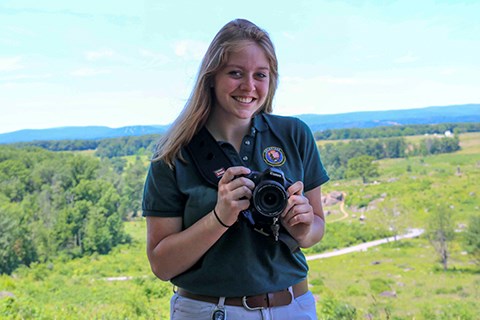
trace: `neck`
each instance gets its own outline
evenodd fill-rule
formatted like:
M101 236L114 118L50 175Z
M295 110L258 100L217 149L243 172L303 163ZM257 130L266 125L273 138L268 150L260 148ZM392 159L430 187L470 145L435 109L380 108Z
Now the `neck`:
M233 145L237 151L239 151L244 136L249 132L252 120L253 119L237 119L233 121L230 119L217 119L212 115L207 121L206 126L209 131L217 141L224 141L229 143Z

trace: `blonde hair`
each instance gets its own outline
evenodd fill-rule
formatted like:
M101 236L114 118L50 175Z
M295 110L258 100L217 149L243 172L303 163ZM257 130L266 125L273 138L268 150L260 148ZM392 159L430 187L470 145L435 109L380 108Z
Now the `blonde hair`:
M260 108L259 112L271 113L273 100L278 83L278 63L273 44L267 32L246 19L236 19L226 24L216 35L209 46L200 66L195 85L189 98L181 113L173 123L168 131L160 140L152 161L162 160L173 169L175 159L183 160L181 149L190 142L192 138L205 124L210 114L214 101L214 92L212 86L216 73L226 64L229 54L236 51L246 41L254 42L263 49L268 60L270 70L269 79L269 90L264 105Z

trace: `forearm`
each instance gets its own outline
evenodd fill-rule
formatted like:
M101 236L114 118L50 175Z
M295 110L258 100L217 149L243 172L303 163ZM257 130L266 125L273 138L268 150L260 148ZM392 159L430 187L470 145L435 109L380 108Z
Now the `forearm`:
M298 242L300 247L304 248L308 248L316 244L323 238L325 231L325 222L323 218L319 216L315 215L314 214L314 218L309 230L303 237L297 239Z
M159 278L166 281L184 272L194 265L225 232L228 228L221 226L215 217L211 212L185 230L173 233L167 236L157 243L149 244L147 247L148 256L153 273Z

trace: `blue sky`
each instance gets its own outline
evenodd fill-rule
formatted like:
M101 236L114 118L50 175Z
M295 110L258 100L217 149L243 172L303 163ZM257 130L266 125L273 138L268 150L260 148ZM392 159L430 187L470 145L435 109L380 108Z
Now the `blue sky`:
M435 1L431 0L373 1L352 0L348 1L305 0L287 1L224 1L148 0L142 1L108 0L100 1L0 0L0 133L30 128L45 128L67 126L101 125L113 127L132 125L169 124L178 115L189 95L202 56L215 33L226 23L235 18L247 18L267 30L274 41L279 59L280 83L274 105L274 113L286 115L310 113L327 114L357 111L401 109L469 103L480 103L480 1Z

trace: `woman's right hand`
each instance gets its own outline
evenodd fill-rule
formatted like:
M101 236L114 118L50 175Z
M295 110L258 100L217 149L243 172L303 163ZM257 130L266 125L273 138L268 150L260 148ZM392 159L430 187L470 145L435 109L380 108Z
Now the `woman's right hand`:
M248 209L252 195L252 191L255 186L254 182L243 176L250 173L251 169L241 166L231 167L226 170L219 182L218 187L217 203L215 207L215 211L221 221L225 224L230 226L236 222L241 211Z
M157 277L163 280L169 280L192 267L227 230L220 223L211 211L187 229L182 230L182 217L147 217L147 252L152 270ZM249 208L254 182L243 176L251 171L245 167L230 167L219 181L217 201L215 209L219 218L224 223L230 225L236 222L241 211Z

